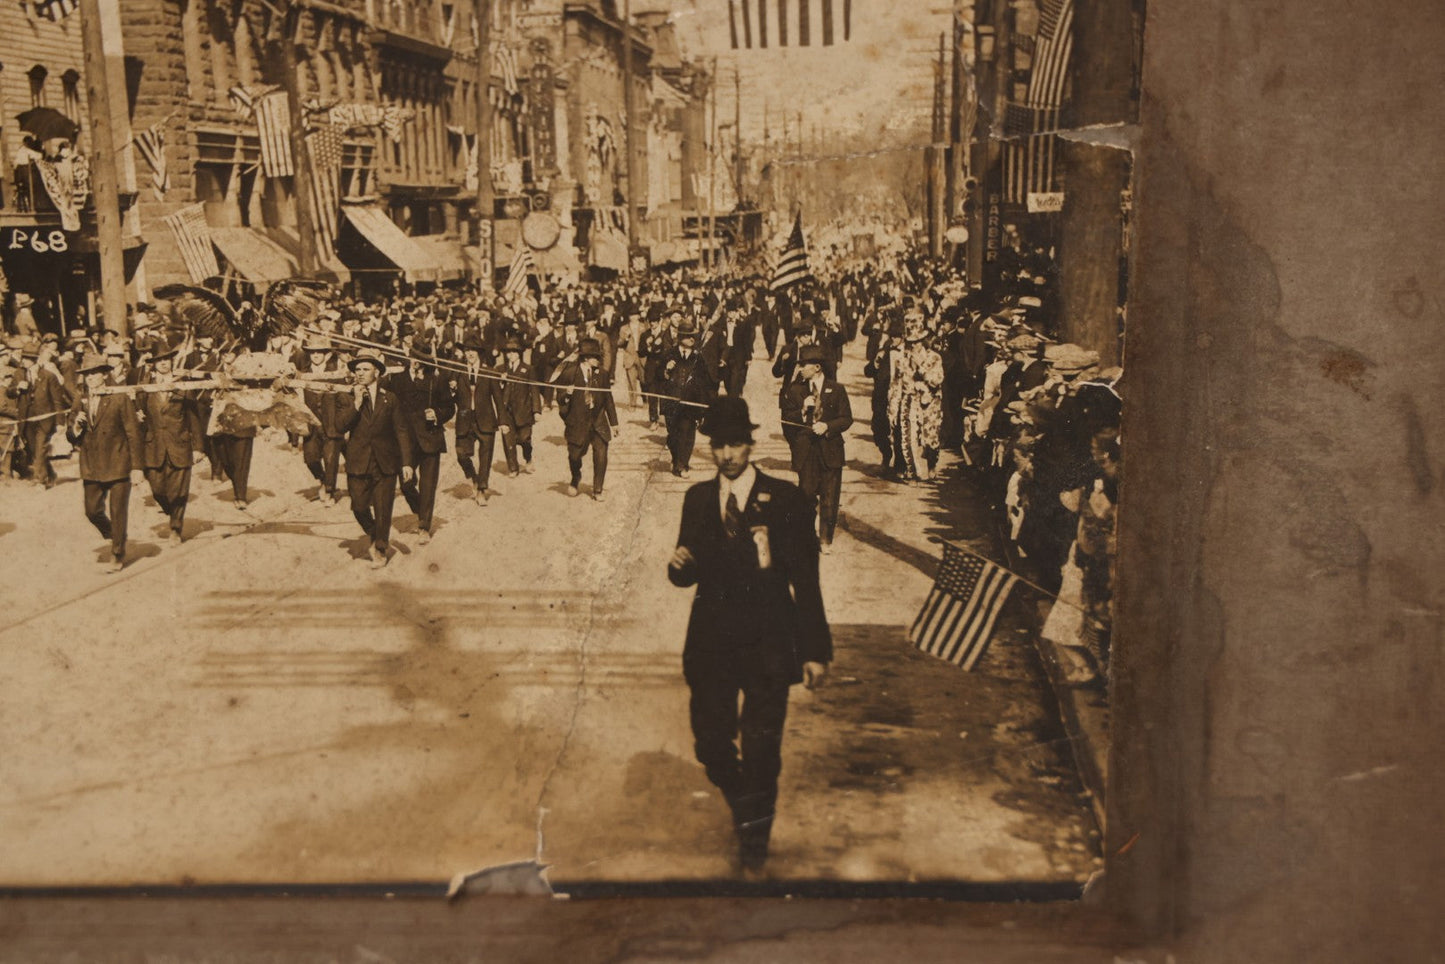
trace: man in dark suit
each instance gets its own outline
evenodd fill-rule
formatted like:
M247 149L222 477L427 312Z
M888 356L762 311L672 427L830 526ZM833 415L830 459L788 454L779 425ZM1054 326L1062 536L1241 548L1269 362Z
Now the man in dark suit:
M51 439L61 416L72 407L73 397L66 391L61 373L55 363L56 342L52 335L40 340L38 345L24 352L26 364L13 380L9 393L15 398L20 430L30 456L30 479L48 489L56 485L56 476L50 464Z
M744 389L755 338L751 320L741 306L733 305L728 308L723 318L716 327L714 337L719 378L726 395L741 397Z
M602 366L605 349L598 340L584 337L579 348L579 360L565 381L559 382L558 393L559 411L564 421L570 477L567 493L571 498L578 495L583 459L590 448L592 453L593 471L592 499L602 502L610 440L621 432L611 391L611 378Z
M781 411L784 435L790 446L793 470L798 474L800 488L817 510L819 534L825 553L831 545L838 515L844 454L844 434L854 421L846 389L823 373L824 351L816 345L805 345L799 351L797 378L784 386L781 398Z
M439 478L441 455L446 451L445 424L452 416L455 408L450 389L438 373L436 358L425 344L413 344L409 370L392 378L391 387L400 402L401 415L411 439L413 478L402 484L401 490L409 506L418 518L418 542L423 545L430 543L433 526L433 515Z
M704 403L710 402L715 395L718 382L716 371L696 348L697 329L689 326L677 330L677 346L665 355L662 364L665 383L662 410L667 426L667 443L672 462L671 472L674 476L686 478L690 470L690 462L695 444L698 421Z
M797 487L759 472L750 462L753 429L745 400L728 396L714 401L702 425L720 473L715 478L692 486L685 495L678 545L668 565L669 580L679 587L697 586L683 656L684 675L691 691L690 714L696 756L729 804L738 833L740 861L745 870L759 870L766 859L781 767L781 741L790 687L801 682L811 690L822 684L832 657L832 644L819 585L819 549L808 500Z
M482 361L485 348L479 340L468 340L463 347L465 372L454 373L451 384L456 415L455 436L458 463L473 486L473 496L478 505L485 505L491 493L489 485L495 447L495 438L499 423L497 406L500 387Z
M500 378L497 391L498 420L509 477L516 477L521 471L534 472L532 436L536 417L542 408L541 395L536 385L537 377L533 368L522 361L523 345L521 338L513 334L503 344Z
M142 442L134 402L124 394L100 394L99 390L108 385L112 365L101 355L89 355L78 369L85 382L85 395L74 403L67 425L67 436L78 452L86 517L112 545L112 559L105 570L111 574L122 570L126 551L128 516L132 472L138 474L143 470Z
M318 501L325 506L335 505L340 458L345 433L341 426L341 417L346 405L344 394L320 389L305 389L303 395L305 404L319 422L304 439L302 446L303 458L308 469L319 484ZM314 379L327 380L334 378L343 368L341 361L332 349L329 340L323 335L307 336L297 367L299 373Z
M196 442L193 433L196 403L194 393L183 391L183 385L175 380L173 367L178 351L178 343L158 345L151 361L151 370L147 378L148 384L165 387L139 394L138 407L143 418L143 462L145 475L156 503L169 519L169 541L173 546L181 544Z
M393 502L396 495L398 471L403 481L409 482L413 476L411 442L396 396L378 383L386 368L381 355L365 349L348 363L356 381L343 418L343 427L348 434L345 449L346 470L352 512L370 541L369 554L372 568L379 569L387 564Z

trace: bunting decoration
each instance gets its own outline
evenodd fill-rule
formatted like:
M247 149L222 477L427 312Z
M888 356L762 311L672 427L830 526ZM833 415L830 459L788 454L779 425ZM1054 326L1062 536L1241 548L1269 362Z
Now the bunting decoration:
M134 136L134 142L138 152L151 170L152 190L157 200L163 200L170 187L170 180L165 151L164 120L152 125L144 131Z
M731 46L735 49L767 49L771 41L776 47L798 46L830 46L851 40L852 16L852 0L729 0L729 19ZM819 27L816 36L813 29L815 24Z

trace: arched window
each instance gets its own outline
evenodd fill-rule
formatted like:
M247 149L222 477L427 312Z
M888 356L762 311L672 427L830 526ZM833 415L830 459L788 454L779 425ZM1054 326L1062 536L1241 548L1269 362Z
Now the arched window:
M64 100L64 113L73 120L79 120L82 115L82 110L80 88L80 73L73 69L69 69L62 76L62 85Z
M36 108L45 106L45 85L48 74L46 68L40 65L35 65L28 72L31 97L31 106Z

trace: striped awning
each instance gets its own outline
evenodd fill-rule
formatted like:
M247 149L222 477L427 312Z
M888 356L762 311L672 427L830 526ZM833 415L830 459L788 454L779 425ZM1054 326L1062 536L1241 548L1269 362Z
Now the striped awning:
M439 271L428 254L397 226L378 205L342 205L342 211L346 218L362 237L396 267L408 282L439 281Z

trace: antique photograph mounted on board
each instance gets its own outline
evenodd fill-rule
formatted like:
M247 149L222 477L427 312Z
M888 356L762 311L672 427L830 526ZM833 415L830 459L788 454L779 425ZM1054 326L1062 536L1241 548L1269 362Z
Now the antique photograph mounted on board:
M0 628L9 667L0 688L0 888L360 884L474 893L922 895L1002 900L1074 900L1102 865L1123 374L1142 5L1138 0L398 0L27 0L0 6L0 238L5 334L0 362Z

